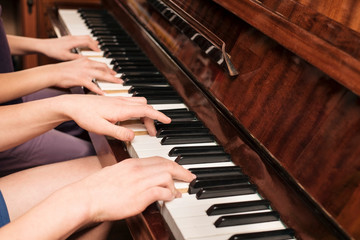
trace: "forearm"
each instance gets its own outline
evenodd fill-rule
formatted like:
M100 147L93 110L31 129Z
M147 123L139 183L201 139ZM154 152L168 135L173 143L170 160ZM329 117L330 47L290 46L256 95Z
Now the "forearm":
M0 74L0 103L12 100L29 94L48 87L53 86L57 76L54 73L54 65L48 65L16 72L6 73Z
M12 55L21 55L35 53L42 53L42 42L43 40L41 39L26 37L10 35L6 35L9 43L10 49Z
M0 239L34 239L38 240L45 239L65 239L78 229L87 224L89 219L88 214L88 206L86 203L87 199L84 199L84 188L80 187L75 183L56 192L35 207L19 218L4 227L0 229Z
M12 147L16 146L49 130L52 129L61 123L70 119L69 117L63 114L65 106L63 104L64 96L60 96L58 97L50 98L26 103L0 107L0 151L3 151Z

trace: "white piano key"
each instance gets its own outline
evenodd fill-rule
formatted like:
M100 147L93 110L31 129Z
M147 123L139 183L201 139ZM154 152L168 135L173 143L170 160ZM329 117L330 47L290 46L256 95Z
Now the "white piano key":
M283 229L285 228L280 220L267 223L251 224L240 226L217 228L213 225L214 220L219 217L210 217L204 214L207 208L214 204L239 201L259 200L263 198L257 194L252 194L219 198L197 200L195 196L184 193L181 198L168 202L158 202L162 214L176 239L199 240L212 240L229 239L233 234L265 231L270 230ZM133 157L143 157L160 156L168 159L173 162L177 157L169 157L168 153L174 146L200 146L217 145L217 143L173 145L160 145L161 138L152 137L148 135L136 135L133 141L127 143L129 154ZM91 30L87 28L79 14L76 10L60 9L59 13L71 35L88 35L92 37ZM99 87L104 91L108 90L107 95L111 96L126 95L130 86L125 86L118 84L98 81ZM103 62L112 68L111 59L103 57L103 52L87 51L81 50L81 55L86 56L95 61ZM210 167L223 166L234 166L235 164L231 162L219 162L221 163L198 164L191 164L182 166L185 168ZM186 104L157 104L152 106L158 110L187 108ZM176 181L174 186L179 189L187 189L189 184L187 183ZM135 131L144 131L145 127L140 125L127 125ZM116 91L122 91L118 94ZM121 77L120 73L117 77Z
M183 167L187 169L194 168L204 168L217 167L221 167L234 166L236 165L232 162L219 162L215 163L209 163L195 164L191 164L183 165Z
M132 130L136 133L137 132L147 132L147 130L144 124L140 123L133 123L129 124L125 122L126 123L119 123L120 126L125 127L131 130Z
M82 52L81 50L81 55L88 57L97 57L102 58L104 54L104 52L102 51L96 52L98 51L83 50Z
M105 91L108 90L120 90L127 91L132 87L130 86L124 86L123 84L117 83L113 83L109 82L101 81L98 80L97 82L101 90Z
M95 61L104 63L111 68L113 68L113 65L111 63L112 59L111 58L99 57L89 57L89 59Z
M132 142L131 143L132 146L140 151L146 150L149 149L165 149L169 151L174 147L179 146L179 144L175 145L161 145L159 138L148 136L150 135L146 135L142 136L136 136ZM180 145L185 147L188 146L214 146L219 145L215 142L211 142L213 143L205 143L187 144Z
M227 215L231 215L232 214L227 214L210 216L206 215L206 212L202 214L201 215L199 211L195 211L200 207L196 208L193 206L188 209L195 210L193 215L189 214L189 216L182 216L178 213L182 211L178 209L172 209L171 213L173 218L177 218L177 224L179 224L182 228L186 229L193 228L194 222L198 223L197 224L196 227L207 227L207 225L213 225L219 217ZM268 209L267 210L255 211L243 213L237 213L239 214L254 213L265 212L269 212L272 210ZM270 222L274 222L276 221L272 221ZM219 229L217 228L215 227L215 229ZM278 229L274 229L272 230L276 230ZM185 211L185 209L182 210Z
M189 217L193 215L203 215L208 208L212 205L215 204L235 202L241 202L258 200L262 200L261 196L257 194L250 194L234 196L218 198L208 199L204 199L198 200L194 194L183 193L181 198L174 199L173 201L164 203L166 208L170 210L178 211L176 214L180 217ZM189 209L193 208L197 208L193 213ZM203 211L203 214L199 214L200 211ZM180 213L179 211L184 211Z
M188 109L188 108L185 104L181 103L177 103L179 104L153 104L152 107L157 110L163 110L176 109L180 109L184 108Z
M63 21L71 35L91 35L91 30L88 29L85 24L83 20L75 9L59 9L58 14L59 12L59 16Z
M115 92L111 93L105 93L105 96L120 97L132 97L132 94L131 94L124 92Z
M174 181L174 185L176 189L186 190L186 192L189 186L189 183L177 181Z
M229 239L232 235L242 233L250 233L254 232L276 230L285 229L285 228L281 221L274 221L263 223L250 224L227 227L217 228L214 225L214 219L207 216L205 217L199 217L177 218L173 216L173 212L167 208L165 202L165 207L162 208L162 214L169 226L172 230L172 232L177 240L182 239L186 240L195 239ZM172 201L179 200L176 199Z
M153 156L158 156L169 159L170 160L175 161L176 157L169 157L168 154L168 148L163 149L159 149L153 148L155 149L139 150L140 149L134 150L137 153L137 157L141 158L145 158ZM216 163L208 163L196 164L182 165L183 167L187 169L194 168L213 167L220 167L233 166L235 165L231 162L220 162ZM131 147L131 145L128 146Z

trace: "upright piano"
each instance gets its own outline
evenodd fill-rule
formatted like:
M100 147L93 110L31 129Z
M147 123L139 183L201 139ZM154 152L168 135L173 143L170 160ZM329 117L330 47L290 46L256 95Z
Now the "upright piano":
M124 143L105 136L90 135L100 158L109 165L128 156L137 157L160 155L178 162L198 174L198 181L186 186L179 184L179 188L186 189L182 198L168 203L154 203L141 214L126 220L134 239L360 239L360 32L360 4L356 1L278 0L104 0L99 7L69 9L67 5L51 10L49 16L58 35L87 34L76 20L83 21L93 37L99 40L102 51L100 55L79 50L93 59L100 58L116 70L125 81L124 85L117 88L109 84L97 82L109 95L145 96L157 108L173 118L172 128L157 123L158 138L139 134L132 143ZM201 196L211 197L204 201Z

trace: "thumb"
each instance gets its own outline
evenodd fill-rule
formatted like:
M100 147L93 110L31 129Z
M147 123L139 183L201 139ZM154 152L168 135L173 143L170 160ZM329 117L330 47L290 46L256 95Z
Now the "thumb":
M115 138L124 141L131 141L135 136L134 132L131 130L127 128L113 124L105 120L103 121L107 122L101 126L101 133Z
M69 61L78 59L82 57L83 56L77 53L76 53L69 52L65 54L62 58L63 59L59 59L65 61Z

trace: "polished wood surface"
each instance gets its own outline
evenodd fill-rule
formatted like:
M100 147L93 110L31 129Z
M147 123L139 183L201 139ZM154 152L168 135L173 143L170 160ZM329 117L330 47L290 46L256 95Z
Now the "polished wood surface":
M300 0L267 1L245 0L241 1L221 0L163 1L191 15L190 22L202 24L206 30L216 35L226 43L226 50L239 73L238 77L230 77L224 70L211 60L191 41L173 26L144 0L104 0L102 5L114 15L184 99L185 103L193 110L231 155L234 162L239 165L257 186L264 197L270 200L273 207L279 212L284 223L295 230L297 239L360 239L360 201L359 188L360 150L357 145L360 141L359 61L358 4L354 1L328 1L326 5L320 1ZM130 229L140 239L171 239L171 235L153 205L142 214L128 220ZM97 148L99 155L114 156L118 161L125 157L112 142L107 143L112 147L105 147L102 155L101 147ZM159 48L159 43L166 51ZM340 7L341 11L333 11Z
M37 37L37 31L36 33L37 24L36 20L37 10L36 6L32 6L30 11L29 12L29 7L26 0L20 0L19 2L18 0L19 7L18 11L19 11L21 30L21 34L28 37ZM22 57L22 67L25 69L35 67L37 66L38 55L32 54L31 55L27 55Z
M360 2L356 0L334 0L330 1L308 0L296 0L300 3L336 21L358 32L360 31Z
M356 53L359 45L354 43L359 39L356 32L318 13L315 20L309 17L315 27L310 28L298 18L292 17L277 19L280 25L267 30L263 27L255 28L257 20L263 21L264 17L260 13L271 16L280 14L274 10L276 6L256 1L221 1L217 3L206 1L176 1L178 5L220 38L225 41L233 62L240 74L235 78L231 78L221 69L207 59L192 42L182 36L161 16L149 7L149 13L144 14L145 1L138 1L138 8L133 1L124 1L148 29L154 33L184 67L190 73L194 76L199 87L208 92L213 100L230 115L235 124L240 125L250 147L226 131L220 122L213 121L215 113L208 110L208 106L202 104L201 97L191 93L190 87L181 80L172 82L187 102L212 131L231 154L235 162L239 163L252 178L264 194L282 214L284 222L298 230L299 238L308 238L310 230L319 233L324 231L307 226L310 218L301 210L292 209L293 199L284 197L288 190L281 190L281 184L273 179L276 174L270 170L270 166L287 173L287 181L297 185L297 191L303 190L309 201L318 207L334 224L354 238L360 238L358 214L360 210L358 190L359 148L358 150L360 110L356 88L345 88L343 80L329 77L336 71L339 76L349 69L333 67L327 59L332 57L326 51L321 52L320 40L326 40L335 53L342 54L352 53L356 68L359 62ZM313 36L313 41L298 38L303 35L296 32L290 36L275 36L279 28L284 30L293 24L297 18L297 25L308 37ZM284 5L291 3L297 8L292 12L305 14L311 9L292 1L277 1ZM280 37L287 41L301 42L307 47L293 50L289 44L281 45ZM325 22L339 27L339 30L331 33L322 27ZM318 54L326 63L313 63L307 59ZM356 85L358 79L347 76L344 81ZM340 63L344 60L337 55L332 59ZM309 237L316 239L330 239L320 235ZM255 12L252 16L251 7L262 7ZM245 14L251 20L250 24L242 18ZM343 42L336 38L343 33ZM171 79L174 74L164 70ZM358 77L358 68L352 72ZM267 35L262 32L272 32L276 33ZM230 7L234 14L229 14Z
M264 0L262 1L230 1L217 1L226 8L230 10L235 14L285 47L324 72L358 95L360 94L360 88L356 77L360 74L359 49L359 41L360 43L359 33L321 14L309 6L306 6L291 0L283 1L270 1Z

